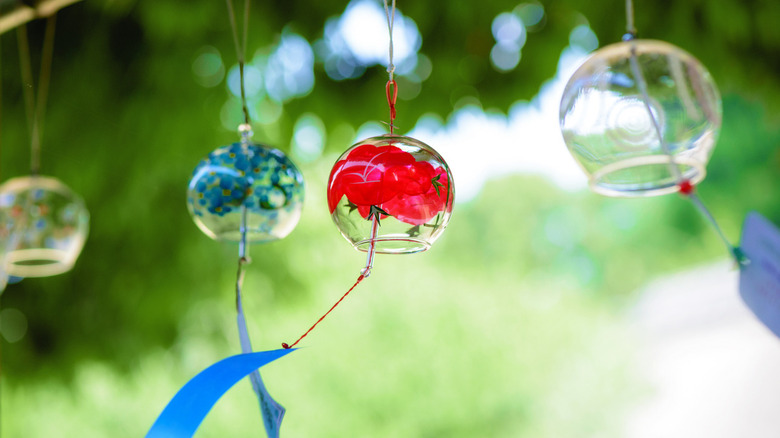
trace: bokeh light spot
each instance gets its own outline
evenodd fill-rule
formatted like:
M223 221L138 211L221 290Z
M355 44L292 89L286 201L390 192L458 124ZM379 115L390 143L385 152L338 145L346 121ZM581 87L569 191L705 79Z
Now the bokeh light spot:
M22 339L27 332L28 324L26 316L19 310L12 308L7 308L0 311L0 333L5 340L10 343L14 343Z
M543 25L543 21L545 14L543 6L537 3L527 3L518 5L515 9L514 12L521 20L524 25L532 31L537 30Z
M296 159L302 162L311 162L319 158L322 154L325 143L325 126L319 117L311 113L306 113L301 116L295 124L292 145L292 153Z
M220 52L215 47L207 46L201 49L192 64L192 69L194 77L197 83L205 87L213 87L219 84L224 79L225 69Z

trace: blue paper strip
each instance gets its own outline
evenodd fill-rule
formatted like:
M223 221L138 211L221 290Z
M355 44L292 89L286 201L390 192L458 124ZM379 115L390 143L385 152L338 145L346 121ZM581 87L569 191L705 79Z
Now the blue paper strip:
M744 302L763 324L767 326L774 334L780 337L780 230L758 213L752 212L746 218L743 227L741 246L742 251L749 261L741 266L739 284L740 294Z
M197 429L214 405L222 396L226 392L239 381L259 368L295 350L292 349L280 349L232 356L213 364L197 375L181 388L165 408L147 433L146 438L188 438L193 436Z

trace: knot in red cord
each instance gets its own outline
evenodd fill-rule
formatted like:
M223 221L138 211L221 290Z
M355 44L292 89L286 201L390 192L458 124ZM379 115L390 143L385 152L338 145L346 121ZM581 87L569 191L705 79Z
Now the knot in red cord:
M394 79L388 81L386 85L386 94L389 107L390 111L390 119L391 127L393 122L396 117L396 110L395 105L397 100L398 90L397 84Z
M678 184L679 192L684 195L689 195L694 192L695 187L689 180L685 179L686 180L683 180Z

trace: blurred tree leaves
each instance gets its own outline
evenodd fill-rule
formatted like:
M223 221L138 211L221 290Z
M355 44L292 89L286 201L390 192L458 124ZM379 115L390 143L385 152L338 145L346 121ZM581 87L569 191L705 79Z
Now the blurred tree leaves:
M6 295L4 304L26 309L31 319L30 342L19 344L15 355L7 358L9 369L22 373L36 371L21 365L36 357L70 357L71 364L87 355L119 359L134 356L157 343L168 344L176 337L175 311L226 286L223 274L233 262L229 248L207 241L190 223L180 194L193 165L214 146L232 141L233 135L220 126L220 113L226 94L223 87L202 88L193 81L189 66L203 45L217 46L228 66L234 57L224 6L215 1L189 5L165 0L150 3L117 2L76 4L60 13L43 160L44 172L56 175L87 199L93 214L91 235L78 269L66 276L23 282ZM658 233L661 223L697 235L705 231L689 206L672 208L665 218L638 201L606 200L561 194L551 187L527 190L538 185L508 180L500 183L511 186L519 202L502 202L500 216L490 206L500 201L490 197L508 190L488 187L474 206L463 207L461 222L474 229L463 235L448 235L441 245L477 248L451 263L482 257L496 264L517 264L518 275L532 275L545 265L569 273L584 270L582 281L604 294L627 293L646 277L616 278L610 272L656 272L676 266L678 259L664 264L666 249L685 239L682 235L646 240L646 233ZM553 75L560 50L568 43L568 31L586 20L606 42L622 34L622 4L545 2L546 20L541 30L530 34L518 70L506 75L490 68L491 22L494 16L517 6L514 2L494 1L490 8L450 5L435 13L419 2L399 5L405 14L416 21L423 38L423 49L435 66L416 100L399 104L399 125L411 127L419 116L430 112L447 119L457 90L477 90L484 107L506 108L519 99L530 99L544 79ZM668 39L696 54L709 67L726 93L737 91L747 96L778 95L777 81L763 76L776 72L767 61L779 46L759 24L760 9L733 1L725 5L672 1L665 7L637 3L637 23L642 35ZM779 161L776 130L769 130L762 107L731 97L726 104L723 135L703 191L734 232L746 207L758 208L775 218L780 207L772 203ZM286 150L296 113L312 112L321 117L327 128L385 118L382 68L371 68L358 80L331 81L318 65L315 89L309 96L286 103L284 115L273 128L279 146ZM252 5L250 48L272 44L283 28L292 28L311 41L321 37L324 20L343 12L343 3L260 2ZM20 92L12 55L6 55L2 73L5 85L2 176L23 175L28 152L23 130L7 128L23 125ZM265 245L260 253L283 263L269 275L273 285L294 291L281 245ZM659 260L650 267L612 253L635 244ZM631 216L636 224L618 234L612 221L616 214ZM745 200L737 214L719 211L726 200ZM519 233L534 237L506 246L506 235ZM598 262L607 258L634 264L613 269ZM2 38L3 53L14 53L12 34ZM32 23L30 32L35 46L42 23ZM551 233L566 241L556 243L541 237ZM648 215L629 212L633 208L648 208ZM328 142L329 150L339 151L345 146ZM463 236L483 236L477 241L462 241ZM310 193L322 182L309 181ZM303 295L314 284L301 283ZM642 200L647 206L668 201ZM772 109L772 98L759 101ZM104 330L113 323L120 331ZM752 65L750 76L743 68ZM616 13L603 13L610 6Z
M28 317L29 334L18 343L2 345L4 378L21 388L45 377L82 388L82 363L139 378L138 364L165 369L161 351L182 352L181 342L211 342L219 354L236 351L232 330L235 247L210 241L193 226L184 204L184 187L195 164L212 149L237 138L221 122L223 106L229 97L225 85L205 89L192 78L192 62L205 45L216 47L228 69L236 59L222 2L116 1L78 3L60 12L43 150L43 173L57 176L85 198L92 215L90 238L74 271L58 277L28 280L9 287L2 297L3 307L21 309ZM556 313L603 330L602 340L612 337L601 325L603 308L622 308L636 288L653 276L726 254L719 242L690 204L677 197L631 200L602 198L592 194L563 192L538 177L514 176L490 182L476 201L458 205L449 230L425 259L381 259L382 269L422 282L428 278L417 269L438 271L431 286L465 300L464 283L500 308L503 300L537 309L530 322L512 325L508 310L498 320L515 334L539 330L546 335L523 352L553 356L523 363L529 376L552 369L520 394L502 394L491 402L501 407L479 416L503 416L507 431L534 415L533 396L548 390L552 405L565 349L588 337L572 326L557 326ZM725 97L723 131L700 193L734 241L746 211L756 209L779 224L780 131L778 127L780 54L779 7L776 2L724 0L719 2L636 2L636 22L642 37L668 40L698 57L715 77ZM257 126L257 138L289 151L293 125L302 113L316 113L327 129L326 151L319 160L301 166L306 177L307 202L301 224L286 241L254 247L247 281L258 348L273 346L309 322L314 313L350 282L363 262L331 225L324 202L324 184L333 161L363 122L386 119L384 67L371 67L358 79L333 81L315 64L315 87L308 96L284 102L284 112L275 124ZM531 100L543 81L555 75L558 58L575 26L588 22L604 46L624 34L623 2L544 1L545 24L529 34L518 69L500 74L490 66L491 22L498 13L512 11L519 2L495 0L485 3L398 2L402 12L417 23L432 70L417 96L399 103L397 124L408 131L424 113L447 119L462 96L478 98L484 108L505 112L517 100ZM345 2L253 1L248 48L263 51L277 43L283 30L295 31L312 43L322 37L324 21L344 12ZM14 35L1 36L3 99L0 174L3 180L26 173L28 154ZM406 321L393 313L384 321L378 307L367 310L374 318L347 313L337 328L374 331L377 337L347 334L346 339L365 346L378 339L401 357L413 330L394 337L392 330ZM377 296L418 287L414 282L378 274L362 293L385 304L400 306ZM457 427L477 436L481 422L450 424L454 416L434 417L426 431L430 436L454 436ZM461 305L457 302L422 319L426 330L443 330ZM314 372L321 378L351 379L334 359L318 357L327 364ZM457 363L469 354L493 354L473 338L463 353L444 351ZM415 355L437 347L435 336L411 343ZM29 25L33 47L40 47L42 22ZM336 342L328 344L368 369L370 365ZM339 390L324 383L314 388L314 399ZM462 324L456 327L466 339L481 328ZM368 406L380 406L378 390L365 395ZM538 426L554 437L557 426L552 422ZM437 378L420 370L413 383ZM448 376L466 380L463 367ZM504 325L484 329L498 337ZM475 312L466 322L484 323ZM382 418L382 427L391 428L392 418ZM509 376L508 369L496 369L497 376ZM210 356L197 364L204 366L216 359ZM443 403L444 392L430 396ZM490 306L477 307L489 317ZM414 394L409 382L403 394Z

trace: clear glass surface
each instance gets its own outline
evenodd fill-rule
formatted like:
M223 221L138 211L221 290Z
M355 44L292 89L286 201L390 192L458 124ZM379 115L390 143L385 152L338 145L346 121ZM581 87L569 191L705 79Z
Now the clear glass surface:
M0 246L6 248L5 261L5 274L21 277L41 277L59 274L70 270L75 263L82 249L88 234L89 222L89 214L82 199L56 178L44 176L27 176L10 179L0 187Z
M686 179L695 185L706 176L706 165L711 155L721 124L721 100L716 86L709 73L701 63L682 49L662 41L634 40L609 45L593 53L571 77L564 91L560 108L560 125L564 139L570 151L589 177L593 191L612 196L646 196L675 192L680 179Z
M373 218L379 219L376 240L376 253L412 253L427 250L446 228L452 210L454 191L452 175L444 159L431 147L413 138L395 135L384 135L359 141L342 154L334 165L329 178L327 196L330 213L342 235L358 250L366 251L370 248Z

